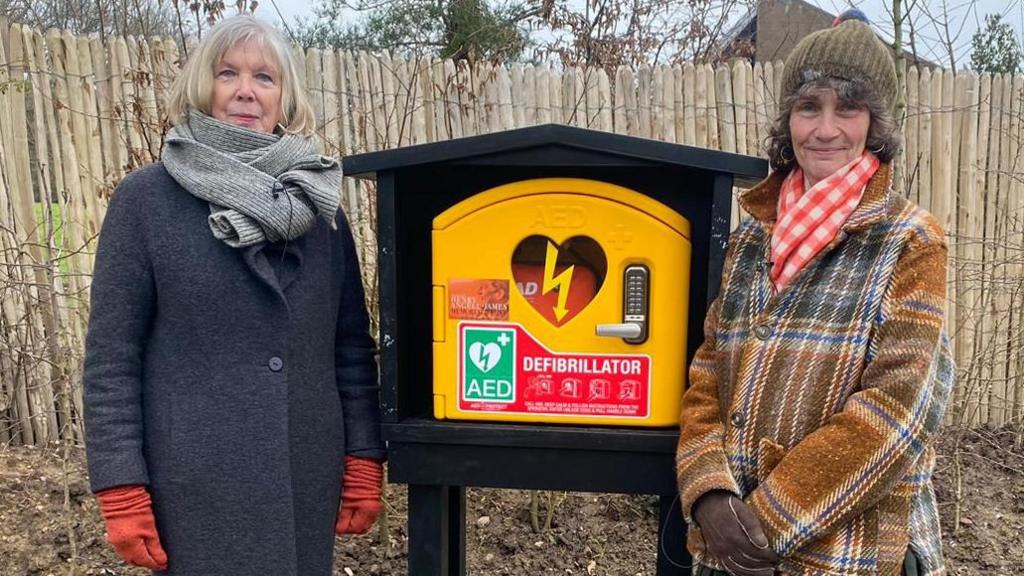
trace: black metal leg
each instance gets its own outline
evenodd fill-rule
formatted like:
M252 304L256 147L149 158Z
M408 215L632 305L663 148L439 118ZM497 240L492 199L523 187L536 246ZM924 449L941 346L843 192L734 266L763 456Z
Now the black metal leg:
M465 551L466 522L465 515L465 487L459 486L448 486L447 490L448 508L448 576L465 576L466 572Z
M450 487L438 485L408 485L408 506L409 510L408 575L413 576L449 576L450 544L449 537Z
M690 576L692 560L685 544L687 531L677 494L664 494L659 497L659 520L658 529L657 576Z

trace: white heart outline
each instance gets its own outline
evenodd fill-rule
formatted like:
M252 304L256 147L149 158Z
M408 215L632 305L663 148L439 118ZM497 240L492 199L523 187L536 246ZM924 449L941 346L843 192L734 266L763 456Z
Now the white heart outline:
M501 359L502 353L501 349L496 343L492 342L485 344L481 342L473 342L469 347L469 355L470 359L483 373L487 373L495 367Z

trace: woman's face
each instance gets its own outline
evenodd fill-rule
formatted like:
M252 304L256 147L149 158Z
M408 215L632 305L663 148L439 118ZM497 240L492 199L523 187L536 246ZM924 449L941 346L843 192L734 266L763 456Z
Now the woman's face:
M841 101L832 88L823 88L797 100L790 113L789 124L796 161L803 170L809 187L815 184L862 155L865 148L870 122L870 113L867 107Z
M219 120L258 132L272 133L281 120L281 73L257 42L249 39L230 48L214 66L214 79L211 103L211 116Z

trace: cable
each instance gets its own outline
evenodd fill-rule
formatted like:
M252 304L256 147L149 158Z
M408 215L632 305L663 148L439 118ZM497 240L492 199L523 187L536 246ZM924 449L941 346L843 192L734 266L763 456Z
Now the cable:
M289 207L289 212L288 221L284 244L279 265L283 266L285 258L288 248L288 244L290 240L293 217L293 201L292 194L288 192L285 187L285 194L288 199Z
M677 562L671 558L665 545L665 539L666 529L672 516L671 511L679 500L679 495L677 491L672 502L669 506L669 513L665 514L664 522L662 524L659 529L659 547L661 554L668 563L678 568L685 569L690 569L694 568L694 564L684 565Z

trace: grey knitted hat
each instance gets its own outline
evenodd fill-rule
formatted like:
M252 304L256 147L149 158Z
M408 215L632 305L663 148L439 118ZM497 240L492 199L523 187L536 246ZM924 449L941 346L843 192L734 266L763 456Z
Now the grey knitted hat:
M884 100L889 111L893 109L896 101L897 81L895 66L889 48L877 36L867 23L862 20L863 14L858 11L850 11L839 16L831 28L815 32L803 38L786 58L782 84L781 103L792 95L805 83L824 77L832 77L850 81L860 81Z

